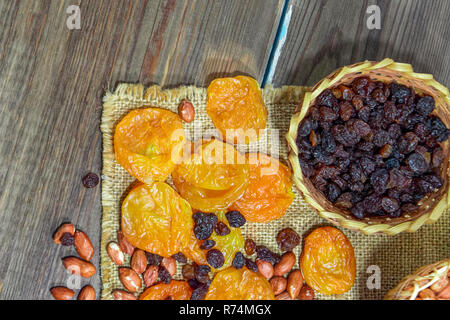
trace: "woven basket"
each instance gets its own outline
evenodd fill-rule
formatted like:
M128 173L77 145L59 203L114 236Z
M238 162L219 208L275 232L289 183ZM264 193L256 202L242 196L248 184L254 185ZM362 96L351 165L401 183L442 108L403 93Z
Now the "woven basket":
M384 298L386 300L415 300L421 290L428 288L441 278L449 275L450 269L450 258L430 265L421 267L412 274L406 277L394 288L388 292Z
M398 218L380 217L372 217L359 220L349 213L334 206L325 197L321 192L314 187L310 179L303 176L298 157L298 151L296 140L298 127L303 118L308 115L309 108L313 105L315 100L324 90L342 84L348 84L355 78L362 76L368 76L373 80L388 83L394 81L412 88L420 95L426 94L431 96L435 99L436 107L433 113L443 121L447 127L450 127L450 97L448 89L433 79L433 75L415 73L410 64L397 63L390 59L385 59L380 62L373 62L367 61L340 68L316 84L311 90L305 94L303 101L297 108L291 119L289 131L286 136L289 150L289 161L293 170L293 179L303 197L318 213L322 217L337 225L368 234L382 233L390 235L394 235L404 231L415 232L423 225L435 222L446 210L450 205L449 182L449 144L448 140L441 144L445 157L441 170L444 183L442 187L434 193L420 201L417 211Z

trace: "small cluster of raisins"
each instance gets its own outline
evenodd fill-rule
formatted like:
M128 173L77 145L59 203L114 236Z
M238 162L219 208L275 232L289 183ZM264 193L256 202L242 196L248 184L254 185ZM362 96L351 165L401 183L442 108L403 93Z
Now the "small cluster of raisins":
M416 210L418 202L428 194L443 186L440 169L444 159L444 152L439 143L448 139L450 131L438 117L430 114L435 108L435 100L429 96L418 96L412 89L397 83L388 84L372 81L366 77L358 77L349 85L340 85L332 89L327 89L318 96L308 115L299 125L297 139L298 155L303 174L322 192L327 199L339 208L350 211L358 219L373 216L388 216L394 218Z

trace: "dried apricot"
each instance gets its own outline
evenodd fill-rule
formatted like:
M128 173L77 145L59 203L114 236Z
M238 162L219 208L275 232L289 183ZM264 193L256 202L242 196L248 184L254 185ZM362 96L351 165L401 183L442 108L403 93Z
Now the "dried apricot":
M189 285L188 282L184 281L173 280L167 284L163 283L159 283L150 287L143 291L139 297L139 300L164 300L169 298L173 300L189 300L191 297L193 291Z
M130 243L134 246L149 252L163 256L168 257L179 252L190 244L193 225L192 216L192 211L190 205L176 193L176 191L167 184L163 182L156 182L150 186L143 184L139 184L132 189L125 199L122 205L122 218L121 222L122 232Z
M249 183L247 188L242 197L231 206L229 210L238 210L248 220L254 222L268 222L282 217L294 199L294 194L291 189L292 188L291 173L290 169L272 157L258 153L251 153L246 155L246 159L249 164Z
M324 294L340 294L350 290L354 283L356 274L356 265L353 247L345 235L340 231L333 227L321 227L316 229L305 238L305 245L300 260L301 269L306 283L315 290Z
M275 299L271 285L261 274L251 271L246 268L236 269L231 267L216 274L210 286L207 294L204 300L273 300Z
M215 79L209 86L207 90L207 105L206 110L211 119L226 141L233 143L247 143L256 141L259 137L260 130L265 129L267 120L267 110L261 95L261 91L259 85L255 79L245 76L239 76L232 78L223 78Z
M174 183L182 197L188 201L193 208L206 212L213 212L225 209L242 196L248 184L248 166L245 162L245 158L231 145L213 139L211 140L197 142L194 147L194 152L186 159L181 164L176 167L172 175Z
M124 117L116 127L114 138L114 147L117 162L121 164L128 172L140 181L150 184L155 181L165 181L174 169L176 163L181 160L183 147L185 143L185 134L183 129L182 122L178 115L170 111L158 108L134 109Z

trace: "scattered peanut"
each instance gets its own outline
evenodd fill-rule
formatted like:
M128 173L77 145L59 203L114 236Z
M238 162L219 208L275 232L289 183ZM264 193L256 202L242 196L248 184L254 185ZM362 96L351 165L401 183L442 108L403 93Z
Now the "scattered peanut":
M112 262L118 266L122 266L124 262L125 259L124 254L117 243L115 242L110 242L107 246L107 252Z
M303 277L300 270L294 270L289 274L288 278L287 287L287 291L292 299L294 299L298 296L303 285Z
M92 286L88 285L86 285L80 292L77 299L80 300L95 300L96 296L95 290Z
M143 274L144 285L147 287L149 287L156 283L158 276L158 267L150 264Z
M430 288L432 290L436 293L438 293L442 291L449 283L449 281L447 277L443 277L431 285Z
M438 297L441 299L450 299L450 284L448 285L439 293Z
M169 258L163 258L161 265L163 267L168 271L171 276L174 276L177 268L175 259L171 257L167 257Z
M282 257L280 261L275 265L274 270L274 275L278 276L282 276L287 273L291 271L294 265L296 260L296 255L292 252L286 252Z
M141 280L139 276L133 269L126 267L121 267L119 273L119 277L122 283L126 289L133 293L138 291L141 287Z
M116 289L118 290L114 290L112 294L114 299L117 300L137 300L137 297L134 295L124 290L122 290Z
M195 110L193 105L190 101L186 100L182 100L178 108L178 113L181 119L186 122L189 123L193 121L194 121L195 115Z
M133 245L132 246L121 231L119 231L117 236L119 245L123 253L124 253L131 256L133 254L134 250L135 249Z
M96 267L91 263L83 260L76 257L68 257L61 259L63 260L63 264L66 269L73 274L76 274L86 278L89 278L93 276L96 272Z
M51 293L55 300L71 300L75 294L74 291L65 287L59 286L60 287L55 287L50 290Z
M146 255L144 251L140 249L136 249L133 254L131 260L131 267L136 273L141 274L145 271L148 263Z
M306 284L305 283L302 287L298 296L298 300L313 300L314 298L314 290Z
M274 269L271 263L269 262L258 259L257 261L256 259L256 263L259 273L265 277L267 279L273 278L272 277L274 273Z
M275 299L278 300L293 300L288 293L289 292L284 292L280 294L275 296Z
M53 236L53 239L56 244L61 244L61 239L64 234L67 233L71 234L73 236L75 232L75 228L72 224L68 223L64 224L62 224L57 230Z
M419 292L419 297L423 299L430 299L435 300L436 298L436 296L432 290L428 288L426 288Z
M76 230L74 236L74 246L77 252L82 259L89 261L91 260L94 253L94 249L92 244L88 236L83 232L79 230Z
M287 284L287 279L283 277L279 276L274 276L274 277L269 280L271 281L269 281L272 287L274 294L276 295L280 294L286 290Z

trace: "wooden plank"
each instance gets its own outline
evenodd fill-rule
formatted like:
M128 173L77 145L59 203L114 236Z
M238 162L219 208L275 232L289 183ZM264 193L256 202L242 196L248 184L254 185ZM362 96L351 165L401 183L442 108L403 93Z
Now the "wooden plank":
M2 165L0 169L0 256L0 299L50 299L49 288L56 285L65 285L69 277L63 269L60 257L76 254L73 249L54 245L51 236L58 225L65 221L72 221L90 236L96 249L93 261L98 266L101 216L100 187L86 189L81 186L81 179L87 171L101 173L101 134L99 128L102 96L105 88L113 88L120 81L154 83L170 86L181 84L206 85L214 76L238 73L246 73L261 80L281 12L282 0L267 0L235 1L86 1L81 2L81 30L69 30L66 26L66 8L76 1L0 1L0 49L0 158ZM81 282L93 284L99 293L100 283L98 274L93 278Z
M299 85L312 85L339 67L365 60L381 60L387 56L397 61L411 63L417 72L432 73L437 80L448 86L450 85L450 54L450 20L447 15L450 10L450 2L445 0L430 1L420 0L361 1L345 0L291 0L288 9L292 14L285 41L278 60L274 61L276 65L272 80L274 87L286 84ZM366 13L367 7L375 3L381 8L381 30L369 30L365 24L370 15Z

